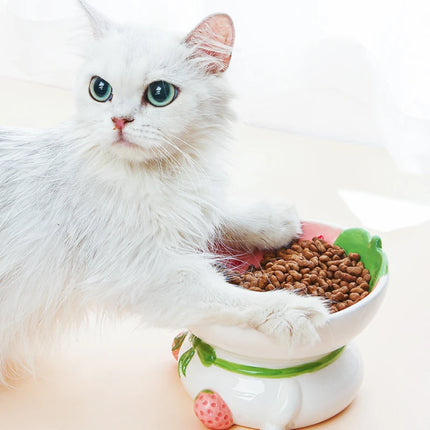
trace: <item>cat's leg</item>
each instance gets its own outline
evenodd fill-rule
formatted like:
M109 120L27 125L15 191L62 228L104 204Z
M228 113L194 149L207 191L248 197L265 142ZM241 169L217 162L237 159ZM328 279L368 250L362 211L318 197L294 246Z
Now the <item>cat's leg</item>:
M293 205L285 203L271 203L261 202L257 204L231 204L223 211L221 225L221 241L230 246L243 248L249 250L256 248L261 249L273 249L288 245L291 241L299 236L301 232L301 224L296 210Z
M329 314L321 298L300 296L285 290L261 293L247 290L228 283L223 276L205 258L197 256L188 256L174 260L170 257L168 267L165 265L163 275L158 284L152 283L151 288L142 290L141 299L141 309L146 318L159 325L189 328L201 324L212 324L235 325L254 329L271 337L278 338L288 345L313 343L318 337L316 328L324 324Z

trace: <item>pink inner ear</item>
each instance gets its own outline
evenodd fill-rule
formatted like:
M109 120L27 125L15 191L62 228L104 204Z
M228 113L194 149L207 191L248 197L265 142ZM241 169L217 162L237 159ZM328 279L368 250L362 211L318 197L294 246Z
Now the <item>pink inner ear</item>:
M190 45L199 45L197 52L201 55L208 55L219 59L221 62L215 62L209 65L208 71L212 73L221 72L225 71L228 67L231 56L231 50L225 48L233 47L234 39L234 27L231 18L225 14L218 14L210 16L204 20L190 33L186 39L186 43Z
M210 26L213 33L219 41L225 45L232 47L234 40L234 36L233 25L231 19L226 15L216 15L212 21L208 22L209 26Z

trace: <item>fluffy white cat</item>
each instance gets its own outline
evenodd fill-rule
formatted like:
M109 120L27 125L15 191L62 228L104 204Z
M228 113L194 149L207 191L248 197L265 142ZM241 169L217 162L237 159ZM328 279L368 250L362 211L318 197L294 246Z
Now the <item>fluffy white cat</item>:
M259 204L243 207L226 202L224 160L231 113L229 109L230 92L222 75L229 65L234 36L233 24L227 15L219 14L208 17L183 39L167 33L115 24L107 20L85 3L81 2L93 25L94 34L76 85L77 113L70 121L50 130L0 129L0 376L3 381L10 363L24 363L34 340L50 339L59 322L74 321L95 305L106 312L138 312L146 321L159 326L188 327L201 323L235 324L250 327L282 340L288 345L316 340L316 327L326 322L327 312L322 300L312 297L302 297L289 292L256 293L230 285L215 267L208 248L216 241L251 249L277 247L287 244L300 233L300 223L293 207Z

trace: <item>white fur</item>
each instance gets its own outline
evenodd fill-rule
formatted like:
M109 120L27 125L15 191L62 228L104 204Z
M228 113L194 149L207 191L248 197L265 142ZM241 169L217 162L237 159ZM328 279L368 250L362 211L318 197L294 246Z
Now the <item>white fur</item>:
M235 211L224 199L225 176L223 170L228 133L230 93L221 73L206 73L205 59L193 57L193 49L178 38L165 33L103 23L103 30L91 44L76 85L77 113L69 122L49 130L0 130L0 376L4 376L10 361L21 361L27 356L33 340L49 339L59 319L66 322L81 318L92 305L111 312L139 312L146 321L160 326L183 327L205 321L246 325L289 342L315 340L315 327L325 322L327 312L321 301L284 292L256 293L229 285L215 269L207 249L215 239L237 242L246 247L268 247L286 244L301 231L297 216L291 208L256 206L250 211ZM154 80L166 80L180 87L178 99L161 109L140 102L146 86ZM88 85L92 75L99 75L113 86L112 102L98 103L89 96ZM125 137L141 149L128 148L113 144L119 131L113 129L112 116L131 116L136 120L124 127Z

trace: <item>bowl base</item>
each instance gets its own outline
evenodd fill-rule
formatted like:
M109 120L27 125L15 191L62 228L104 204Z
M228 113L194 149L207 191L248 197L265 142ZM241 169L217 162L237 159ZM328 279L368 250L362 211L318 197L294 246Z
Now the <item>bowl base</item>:
M362 362L358 350L353 346L346 346L333 362L320 369L290 377L266 377L245 375L203 362L199 353L190 353L194 346L186 339L180 350L178 363L181 380L186 390L193 399L203 390L209 390L216 393L225 403L231 411L234 423L242 426L264 430L282 430L312 425L333 417L347 407L356 396L362 380ZM186 360L185 372L180 370ZM261 367L268 367L265 363L261 361Z

